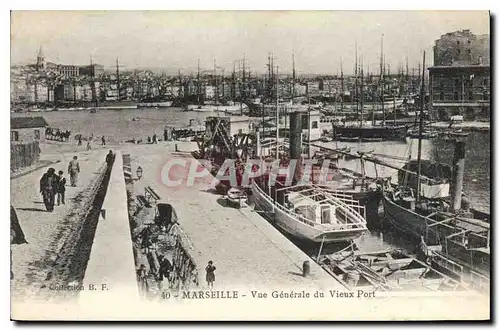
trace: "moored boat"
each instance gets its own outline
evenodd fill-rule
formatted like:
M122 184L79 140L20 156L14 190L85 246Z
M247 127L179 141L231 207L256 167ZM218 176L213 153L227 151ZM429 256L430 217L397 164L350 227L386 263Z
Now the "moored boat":
M366 221L360 212L364 208L353 201L348 202L334 196L314 185L283 187L269 187L263 175L252 182L252 193L257 210L274 215L274 223L283 230L294 237L318 243L325 242L343 242L355 239L367 230Z
M346 250L330 255L322 256L318 262L325 270L349 290L363 290L367 293L371 292L375 290L380 291L459 291L468 289L465 285L440 272L424 262L418 260L399 250L390 249L381 251L367 252L352 251Z
M356 142L360 140L360 137L358 136L345 136L339 135L341 136L336 136L336 138L338 141L349 142Z
M227 201L228 205L237 206L235 207L240 208L244 206L247 202L248 197L246 193L243 189L233 187L228 190L227 195Z

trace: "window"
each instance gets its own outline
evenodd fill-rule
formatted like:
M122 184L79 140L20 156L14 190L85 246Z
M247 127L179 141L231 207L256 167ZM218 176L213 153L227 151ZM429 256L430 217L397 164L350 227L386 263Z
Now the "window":
M318 122L317 121L313 121L312 124L312 129L317 129L318 127Z
M483 100L487 101L488 99L489 101L489 93L486 91L484 91L483 94Z
M471 54L471 49L466 50L468 51L468 54Z
M460 41L457 40L457 45L460 45Z
M439 100L444 101L445 100L444 96L444 94L442 91L439 95Z
M483 79L483 86L488 86L488 79Z
M457 100L459 100L459 96L458 92L454 92L454 98L455 102Z
M466 42L469 44L471 44L471 41L469 40Z
M472 91L469 91L468 96L469 100L474 100L474 96Z
M40 140L40 130L36 129L34 131L34 139L36 140Z
M19 132L17 131L11 131L11 141L19 141Z
M461 50L459 49L457 49L457 53L460 54L461 52Z

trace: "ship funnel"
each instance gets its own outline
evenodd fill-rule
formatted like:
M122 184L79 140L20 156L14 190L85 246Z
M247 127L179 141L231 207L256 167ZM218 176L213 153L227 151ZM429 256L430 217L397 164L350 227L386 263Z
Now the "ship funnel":
M460 137L455 137L455 147L453 161L452 186L452 207L454 212L458 212L461 208L462 196L463 185L463 181L465 169L465 140L467 136L466 134L461 134Z
M302 112L297 111L290 113L290 139L289 144L290 158L298 160L301 158L302 152Z

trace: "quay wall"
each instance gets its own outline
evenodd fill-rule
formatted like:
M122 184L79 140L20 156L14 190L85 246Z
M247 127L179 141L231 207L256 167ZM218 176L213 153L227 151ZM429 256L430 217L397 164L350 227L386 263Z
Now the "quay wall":
M115 161L110 176L108 190L102 206L103 211L98 223L84 280L84 286L94 285L95 291L81 291L78 303L82 305L101 305L105 302L119 302L125 298L130 303L139 299L135 267L128 215L126 186L123 174L123 161L121 152L117 151L115 155Z
M41 289L49 289L46 294L57 296L58 299L73 299L78 292L55 292L50 290L50 287L57 286L63 286L71 284L78 286L82 284L92 245L88 243L91 242L97 225L97 214L99 211L107 188L109 176L109 171L104 163L99 169L96 176L87 188L73 199L75 204L73 211L68 214L62 224L59 233L59 239L52 255L46 258L52 265L45 281L45 285Z

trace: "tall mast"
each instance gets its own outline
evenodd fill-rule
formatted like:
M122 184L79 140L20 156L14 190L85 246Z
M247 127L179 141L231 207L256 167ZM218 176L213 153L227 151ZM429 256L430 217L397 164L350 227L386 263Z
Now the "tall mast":
M218 92L219 92L217 79L216 66L216 61L214 58L214 73L213 71L215 86L215 101L217 108L218 106Z
M360 126L364 125L363 124L364 119L363 116L363 111L364 103L363 105L364 94L363 90L364 80L363 61L363 57L361 57L361 68L360 72L361 76L360 89L360 115L361 113Z
M295 67L294 54L292 54L292 64L293 68L292 75L292 105L294 101L295 91L296 74ZM285 122L286 124L286 121Z
M232 82L232 96L233 102L236 98L236 76L235 67L235 63L233 60Z
M278 149L279 129L279 102L278 87L279 79L278 81L279 73L278 71L279 69L278 65L276 68L276 156L278 159Z
M200 59L198 59L197 74L197 95L198 105L202 104L201 103L200 99L201 95L201 88L200 71Z
M122 99L121 98L120 89L120 80L119 67L118 56L116 59L116 68L117 84L118 100Z
M420 94L420 102L421 100L420 109L419 128L418 145L418 149L417 162L418 166L417 175L417 185L416 202L418 203L420 200L420 190L421 182L420 178L421 174L421 154L422 142L423 120L424 107L425 91L425 86L424 88L425 82L425 51L423 52L422 73L422 80Z
M272 97L272 69L273 71L271 64L271 55L272 54L268 53L268 88L268 98L271 99Z
M340 61L340 66L341 74L340 78L341 82L341 111L343 111L343 106L344 88L344 84L343 67L343 61L341 56Z
M97 108L98 104L98 100L96 91L95 80L95 68L93 64L92 56L90 56L91 75L92 99L92 100Z
M182 88L182 79L180 71L180 69L178 69L178 74L179 84L178 97L181 98Z
M380 74L381 94L381 104L383 116L383 122L385 126L385 117L384 98L385 80L384 73L385 69L383 51L383 39L384 35L382 33L381 41L381 45L380 64Z
M358 66L357 59L358 61L357 50L357 42L355 42L355 91L356 109L356 114L357 118L359 118L359 114L358 93Z

